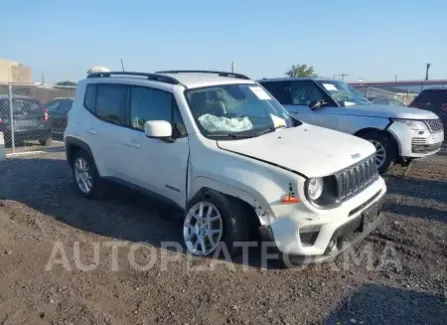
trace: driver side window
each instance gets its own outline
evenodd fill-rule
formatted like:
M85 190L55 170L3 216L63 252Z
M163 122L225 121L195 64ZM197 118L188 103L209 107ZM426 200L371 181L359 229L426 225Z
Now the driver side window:
M301 105L308 106L312 101L319 100L323 100L331 105L333 102L327 94L317 85L312 81L295 81L291 83L291 89L292 105Z

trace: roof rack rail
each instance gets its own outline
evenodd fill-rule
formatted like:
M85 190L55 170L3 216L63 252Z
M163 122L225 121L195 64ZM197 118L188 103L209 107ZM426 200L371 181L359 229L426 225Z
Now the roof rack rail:
M167 70L163 71L158 71L154 73L167 73L171 74L182 73L195 73L212 74L216 74L219 76L234 78L249 80L251 80L250 78L242 74L237 73L220 71L206 70Z
M121 76L136 76L145 77L149 80L153 81L157 81L172 84L182 84L178 80L172 77L168 76L151 73L135 72L109 71L111 72L101 72L89 74L87 78L95 78L110 77L114 75Z

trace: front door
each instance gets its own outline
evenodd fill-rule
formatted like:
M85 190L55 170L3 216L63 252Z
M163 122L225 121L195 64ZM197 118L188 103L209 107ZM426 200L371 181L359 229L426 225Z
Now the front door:
M183 209L186 205L186 199L187 171L189 155L189 147L188 138L174 97L171 93L152 88L135 86L130 88L130 102L129 113L130 127L128 131L128 137L124 139L128 154L126 158L131 181L137 185L173 201ZM173 137L171 141L149 138L144 134L144 125L146 121L154 121L163 120L170 122L173 127Z
M297 118L305 122L312 124L337 130L339 129L339 108L331 98L312 80L305 80L301 81L290 81L290 87L291 105L285 105L286 109ZM317 100L323 100L326 104L320 108L312 110L309 106L311 102Z

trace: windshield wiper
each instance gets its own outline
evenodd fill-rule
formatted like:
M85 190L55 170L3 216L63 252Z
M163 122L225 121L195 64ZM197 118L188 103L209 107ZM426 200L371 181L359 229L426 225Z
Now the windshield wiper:
M217 133L215 134L209 134L208 137L225 138L232 138L234 139L239 138L237 139L250 138L254 136L255 135L249 134L250 135L243 134L225 133Z
M255 136L259 136L276 131L276 129L282 128L286 128L286 126L284 125L280 125L282 126L272 127L268 128L260 131L254 134Z

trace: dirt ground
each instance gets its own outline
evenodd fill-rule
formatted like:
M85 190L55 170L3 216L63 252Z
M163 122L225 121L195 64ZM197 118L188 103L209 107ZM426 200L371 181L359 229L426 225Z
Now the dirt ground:
M381 227L359 244L351 255L339 257L334 263L280 270L273 262L267 269L260 265L256 248L247 265L238 260L230 263L210 259L192 258L162 243L179 241L181 237L181 223L159 212L156 204L128 190L111 187L107 200L93 201L78 197L74 191L70 172L63 151L9 158L0 165L0 324L136 324L416 324L447 324L447 152L414 164L409 170L397 166L386 178L389 191L385 206L386 221Z

